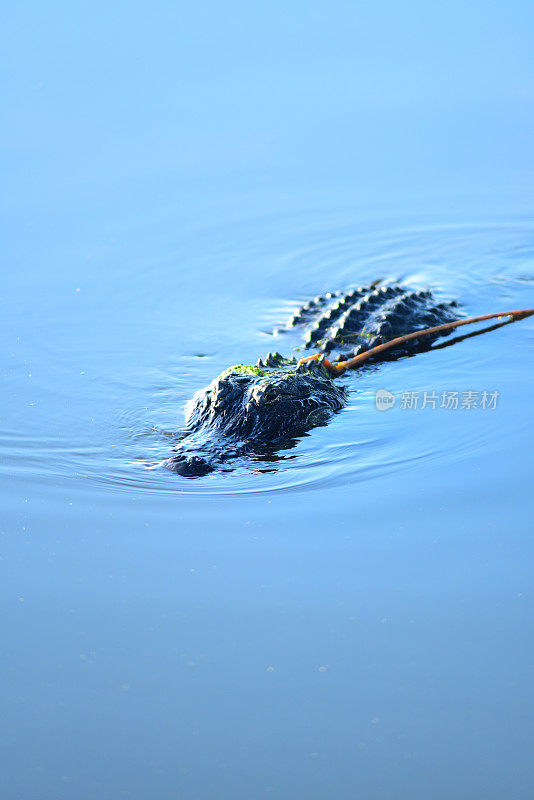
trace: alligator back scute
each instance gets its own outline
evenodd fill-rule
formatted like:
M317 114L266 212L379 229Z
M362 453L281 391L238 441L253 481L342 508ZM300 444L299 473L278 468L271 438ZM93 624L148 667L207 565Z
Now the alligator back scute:
M385 342L413 331L443 324L458 318L457 304L453 302L437 302L429 290L409 290L399 285L355 289L353 294L348 294L337 300L315 319L304 342L304 347L328 354L335 352L338 360L352 357ZM388 353L388 358L396 358L400 355L414 353L428 348L437 337L430 337L423 342L416 340Z

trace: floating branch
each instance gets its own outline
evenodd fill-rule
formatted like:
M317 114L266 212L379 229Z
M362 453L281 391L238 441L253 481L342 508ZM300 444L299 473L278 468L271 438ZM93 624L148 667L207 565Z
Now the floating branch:
M403 344L411 340L418 339L424 336L445 333L458 327L488 320L509 317L510 323L534 315L534 309L525 309L505 312L487 314L463 319L410 333L393 339L377 346L354 357L334 364L325 358L323 363L334 377L343 374L346 370L355 368L367 360L376 356L385 351ZM321 358L322 354L315 355L303 358L300 363Z

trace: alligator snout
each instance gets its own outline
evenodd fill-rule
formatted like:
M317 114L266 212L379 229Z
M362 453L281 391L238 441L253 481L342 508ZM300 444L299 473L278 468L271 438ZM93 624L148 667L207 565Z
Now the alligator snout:
M170 470L184 477L201 477L211 472L215 469L207 460L199 456L194 455L190 456L177 455L172 457L165 462L165 466Z

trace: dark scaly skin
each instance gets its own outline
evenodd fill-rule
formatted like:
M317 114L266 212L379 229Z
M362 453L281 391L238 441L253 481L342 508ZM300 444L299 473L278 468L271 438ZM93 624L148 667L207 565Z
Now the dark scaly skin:
M335 296L329 301L328 297L314 299L314 309L305 306L304 316L312 322L303 346L326 354L334 361L348 359L387 341L419 329L423 329L446 323L458 318L457 302L437 302L430 290L409 290L397 285L377 287L362 287ZM407 344L402 350L398 348L390 354L392 358L408 355L429 347L436 337L429 341ZM300 325L304 322L302 311L290 320L290 326ZM333 352L337 354L336 359L329 356ZM321 308L321 301L326 305Z
M186 427L173 455L164 464L171 470L188 477L200 477L218 468L232 469L231 462L240 456L282 449L294 438L325 422L346 404L347 389L332 377L320 359L302 364L275 353L253 366L240 365L229 369L193 397L186 410ZM456 302L438 302L429 290L412 291L397 285L379 287L372 285L344 292L330 293L306 303L278 333L305 326L308 332L303 346L326 355L333 361L341 361L404 334L452 321L459 317ZM427 350L437 337L425 337L389 351L384 357L392 359Z
M331 414L341 409L346 404L346 388L338 382L334 382L325 367L318 361L299 366L295 359L287 360L277 353L270 354L260 368L256 367L257 372L229 371L216 378L210 385L196 394L186 408L186 428L176 454L165 462L168 468L184 476L193 477L204 475L241 455L258 453L265 449L281 449L294 438L327 421Z

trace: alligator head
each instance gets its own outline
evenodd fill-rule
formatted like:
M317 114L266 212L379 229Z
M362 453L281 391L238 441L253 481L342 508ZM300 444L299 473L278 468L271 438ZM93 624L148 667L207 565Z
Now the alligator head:
M164 463L168 468L184 476L195 477L205 475L223 463L241 454L257 452L266 446L281 447L291 439L327 421L331 414L345 406L346 390L341 384L336 384L320 360L301 364L294 359L285 359L277 353L268 355L265 361L259 360L255 366L238 365L227 370L194 396L186 408L186 426L174 455Z

